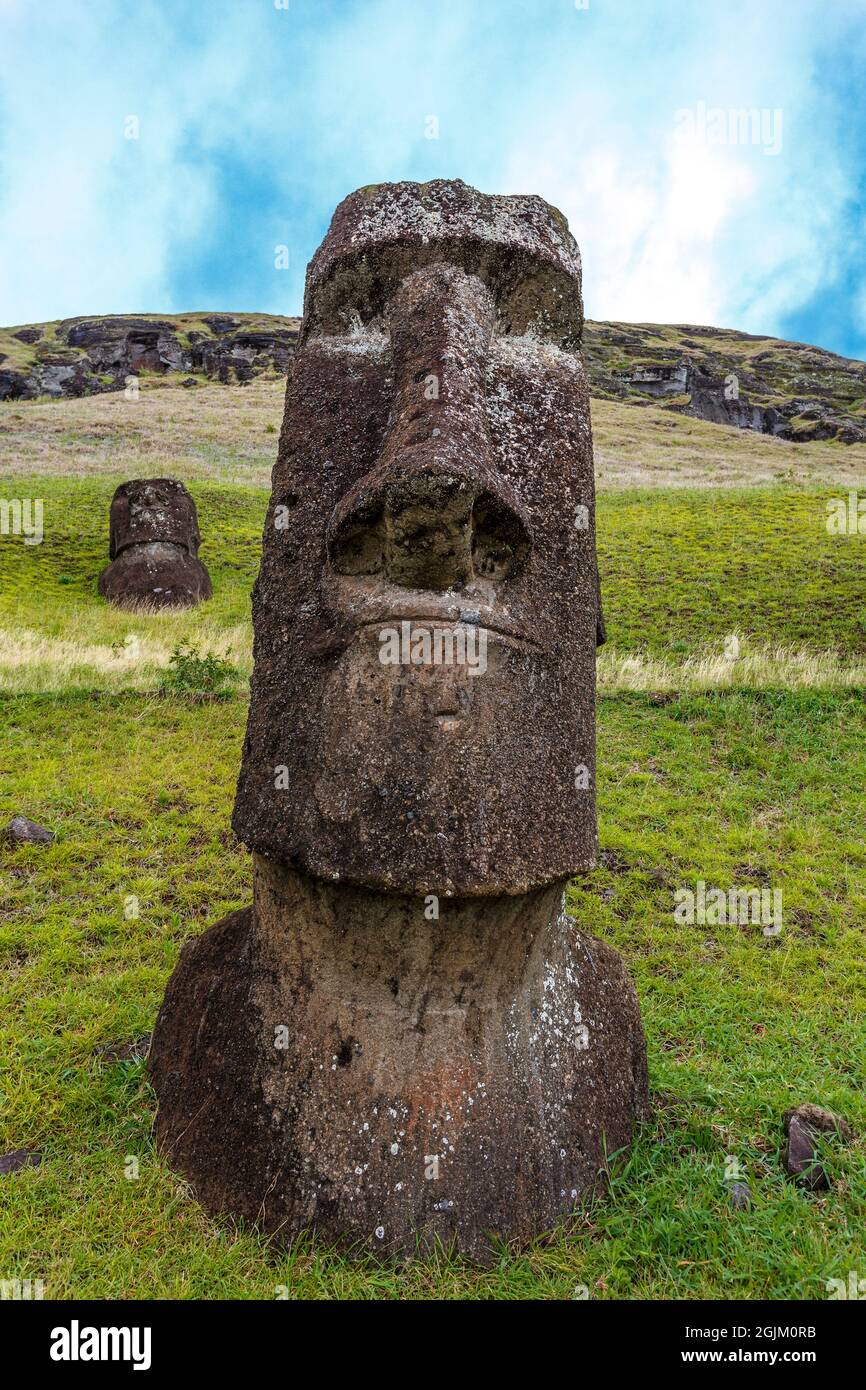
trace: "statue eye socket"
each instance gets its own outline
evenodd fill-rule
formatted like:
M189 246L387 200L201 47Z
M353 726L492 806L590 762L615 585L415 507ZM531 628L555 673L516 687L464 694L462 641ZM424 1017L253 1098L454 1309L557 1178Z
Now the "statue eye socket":
M473 569L476 576L496 580L514 577L523 567L530 546L523 524L515 512L491 495L484 494L476 501L473 511L473 539L472 543Z
M331 542L331 561L337 573L348 575L372 575L380 572L384 569L385 547L383 516L381 508L374 507L367 510L354 511L338 529Z

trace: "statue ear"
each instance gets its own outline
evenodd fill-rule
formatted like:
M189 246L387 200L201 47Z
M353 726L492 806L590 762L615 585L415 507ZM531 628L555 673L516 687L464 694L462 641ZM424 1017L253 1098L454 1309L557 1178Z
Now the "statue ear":
M595 579L596 601L596 646L598 647L606 643L607 637L601 597L600 579L597 561L596 558Z

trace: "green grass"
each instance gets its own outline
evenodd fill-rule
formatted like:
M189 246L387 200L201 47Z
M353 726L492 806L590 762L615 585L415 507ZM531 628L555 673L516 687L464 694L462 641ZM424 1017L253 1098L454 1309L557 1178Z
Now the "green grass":
M26 545L21 537L1 537L2 585L0 592L0 623L13 622L18 626L35 628L49 636L62 635L71 618L79 619L84 608L98 626L107 621L105 632L130 626L130 617L109 611L97 591L98 576L108 563L108 510L115 487L123 479L110 477L87 480L55 478L15 479L13 496L44 499L44 539L41 545ZM199 611L216 623L230 626L250 618L250 591L258 568L261 537L268 496L265 490L209 483L189 486L197 504L204 542L200 554L213 576L215 598Z
M814 1100L844 1113L861 1135L866 1129L863 945L866 881L861 807L866 763L866 708L859 694L806 691L692 696L662 704L635 694L601 701L599 718L602 867L572 891L575 920L622 951L639 991L649 1043L652 1085L663 1101L611 1191L554 1238L483 1273L445 1256L400 1273L342 1259L304 1243L291 1256L273 1249L253 1233L208 1220L152 1149L153 1098L140 1061L124 1053L149 1031L182 942L251 897L249 860L227 829L247 706L239 698L209 705L135 696L12 697L4 699L3 815L20 809L58 832L54 846L4 851L0 947L3 993L1 1149L40 1147L44 1163L0 1182L0 1274L45 1279L47 1296L272 1297L280 1284L294 1297L570 1297L581 1283L597 1298L821 1297L826 1279L863 1267L866 1171L862 1144L828 1150L835 1187L818 1197L798 1191L781 1173L782 1111L798 1101ZM720 885L772 883L783 891L784 927L778 938L765 938L759 927L680 927L672 921L673 890L698 878ZM724 1181L727 1154L742 1162L756 1199L750 1212L730 1210ZM140 1164L137 1181L123 1174L130 1155Z
M153 1151L153 1100L137 1045L149 1032L183 941L251 898L251 862L228 828L247 707L240 693L214 703L157 692L172 648L183 642L228 656L244 675L249 667L249 606L267 494L263 488L192 478L215 598L178 616L133 616L112 611L97 597L96 578L106 562L108 504L119 474L93 476L15 477L3 495L45 498L45 541L40 547L0 537L0 823L21 812L58 832L52 847L0 848L0 1149L39 1148L43 1164L0 1179L0 1279L42 1278L47 1297L186 1297L303 1298L570 1298L584 1285L592 1298L823 1298L826 1280L865 1270L866 1158L863 1142L826 1146L831 1192L808 1195L781 1172L782 1111L801 1100L830 1106L866 1135L864 996L866 709L862 688L830 689L827 669L818 666L805 689L783 688L789 667L777 662L764 689L750 688L755 665L738 667L730 689L694 693L620 692L599 703L601 867L570 891L574 919L621 951L639 990L657 1111L606 1194L553 1236L482 1271L442 1254L400 1271L347 1260L305 1241L289 1255L228 1221L210 1221ZM841 665L866 654L866 538L831 538L824 527L825 501L845 488L603 490L599 500L599 548L611 647L669 667L716 652L729 634L802 652L831 650ZM784 931L770 939L757 927L681 927L673 920L674 890L700 879L716 887L778 886L783 892ZM755 1198L750 1211L731 1209L724 1176L729 1155L741 1162ZM142 658L122 660L118 646L135 635ZM140 1176L124 1176L133 1157Z
M817 649L834 648L843 659L866 651L866 537L829 536L826 527L826 500L843 492L769 489L673 489L602 493L598 500L598 545L610 644L623 651L663 655L698 653L735 631L769 642ZM60 637L71 627L95 641L114 641L132 628L129 616L112 613L98 597L96 580L107 562L108 506L119 477L21 479L14 480L14 496L44 499L45 538L41 545L26 546L20 537L1 537L0 627L9 624ZM250 590L258 567L260 541L268 495L265 489L209 482L190 483L204 538L201 553L213 580L215 599L185 621L184 636L200 623L225 628L250 621Z

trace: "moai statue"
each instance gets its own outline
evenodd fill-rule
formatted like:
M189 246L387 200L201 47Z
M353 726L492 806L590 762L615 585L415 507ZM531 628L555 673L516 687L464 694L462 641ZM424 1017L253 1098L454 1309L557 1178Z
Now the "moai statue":
M212 596L211 582L206 568L198 557L200 536L195 505L184 484L171 479L149 479L125 482L115 490L110 509L110 562L99 578L99 593L115 606L126 609L188 607Z
M441 1240L483 1260L490 1237L529 1239L550 1228L590 1193L610 1153L627 1147L648 1106L645 1045L635 993L617 953L580 932L563 908L568 877L592 868L597 846L595 807L595 649L600 620L594 529L593 468L587 378L579 353L582 323L579 252L561 215L536 196L485 196L455 180L364 188L344 200L308 270L303 326L292 370L254 601L255 657L251 705L232 824L254 855L254 902L187 944L167 990L151 1048L159 1146L212 1212L233 1212L288 1240L302 1230L402 1258Z

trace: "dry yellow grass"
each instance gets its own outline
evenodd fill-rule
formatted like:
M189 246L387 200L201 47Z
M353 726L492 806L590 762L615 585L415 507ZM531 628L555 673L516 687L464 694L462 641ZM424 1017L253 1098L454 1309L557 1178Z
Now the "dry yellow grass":
M747 642L741 638L739 657L729 659L717 647L690 655L681 662L603 648L596 663L599 695L610 695L625 691L672 693L728 689L840 689L866 686L866 658L843 663L835 651L802 651L789 647Z
M225 627L212 620L186 613L112 615L117 635L109 637L101 621L101 610L84 611L80 619L67 627L63 637L53 637L28 628L0 627L0 693L57 693L71 689L156 691L175 646L183 640L193 640L200 651L231 661L247 679L252 669L252 625Z
M183 480L208 479L267 487L275 457L285 389L282 377L259 377L243 387L208 384L185 390L174 379L144 378L137 401L115 393L74 400L0 403L0 479L39 475L92 476L98 473L124 477L169 475ZM596 400L592 404L598 486L603 489L655 486L746 486L779 482L788 485L831 485L840 489L866 486L866 446L829 443L798 444L704 422L656 408Z
M211 620L186 614L125 615L123 636L101 633L98 609L67 629L63 637L52 637L28 628L0 628L0 693L59 693L73 689L152 692L158 688L176 643L191 637L200 651L231 661L247 682L252 668L252 631L250 623L224 627ZM740 688L759 689L845 688L866 686L866 658L844 663L834 651L803 651L740 639L740 655L735 659L727 658L717 645L678 661L604 648L599 651L597 666L599 695L611 695L625 691L671 693Z
M128 477L169 476L184 480L211 479L240 484L267 486L276 455L277 435L282 418L285 378L260 376L244 387L209 384L187 389L162 379L144 378L137 399L127 399L123 392L57 401L0 403L0 480L25 475L61 475L73 478L107 474Z
M737 487L782 483L788 486L831 486L841 489L863 487L866 480L866 445L846 445L827 442L801 444L710 423L654 407L639 407L617 402L594 400L592 404L597 486L601 489L668 486Z

